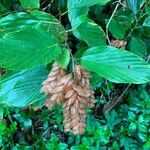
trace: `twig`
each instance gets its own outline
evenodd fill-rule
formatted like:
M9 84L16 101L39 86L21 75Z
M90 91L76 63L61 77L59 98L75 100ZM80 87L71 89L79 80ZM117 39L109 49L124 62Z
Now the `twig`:
M55 1L53 0L49 3L51 4L49 4L44 8L43 9L44 12L48 7L50 10L52 3Z
M119 4L125 7L125 6L127 6L120 1L116 1L111 4L121 3Z
M147 13L144 14L137 19L135 25L134 26L125 38L124 40L127 40L131 35L135 29L136 29L139 22L146 14ZM139 27L138 26L138 28L139 28Z
M68 13L68 10L66 11L65 12L60 15L63 16Z
M115 8L106 26L106 37L108 41L109 45L111 45L111 43L109 37L108 29L111 22L118 8L121 3L121 0L119 0L119 2L118 0Z
M124 95L127 91L131 85L130 83L125 89L123 92L118 98L114 103L114 101L110 101L105 105L104 110L103 108L104 113L110 112L121 100ZM109 106L109 105L111 104L111 106L110 107L106 107Z

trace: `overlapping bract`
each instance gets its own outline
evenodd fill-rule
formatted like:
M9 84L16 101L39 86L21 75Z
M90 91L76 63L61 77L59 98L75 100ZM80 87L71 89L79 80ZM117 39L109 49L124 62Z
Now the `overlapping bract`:
M117 48L120 48L125 49L127 42L128 41L118 40L111 40L111 46L113 46Z
M57 63L54 63L51 71L48 77L43 83L42 91L47 95L48 95L48 99L46 100L45 105L50 109L54 106L58 104L62 104L64 119L64 128L65 132L71 131L74 134L80 134L84 133L86 125L86 109L94 107L94 93L90 86L90 81L89 83L90 75L87 71L86 71L79 65L75 65L74 73L74 77L70 74L67 75L65 70L59 67Z

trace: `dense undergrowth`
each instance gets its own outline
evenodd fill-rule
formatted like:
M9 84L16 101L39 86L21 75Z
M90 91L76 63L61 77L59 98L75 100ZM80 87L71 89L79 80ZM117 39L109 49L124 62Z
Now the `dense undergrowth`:
M1 139L1 146L5 149L44 149L65 150L70 148L73 150L85 150L90 149L94 150L107 149L112 149L116 150L121 149L133 150L142 149L146 150L150 149L149 125L150 121L149 117L150 113L150 98L146 89L146 85L141 86L137 87L134 86L129 88L130 92L127 92L126 96L122 97L122 103L117 106L109 113L103 113L102 110L103 106L106 102L109 96L113 96L115 93L115 97L120 96L117 93L117 88L111 87L111 89L107 89L107 87L101 86L97 89L99 94L103 91L103 96L97 97L97 103L94 109L90 112L88 112L87 122L87 126L85 134L81 136L74 136L71 134L65 134L63 130L63 121L62 111L60 107L56 107L53 111L50 111L45 108L39 110L35 110L31 107L21 110L6 110L4 114L4 118L1 123L0 129ZM121 87L122 91L125 87ZM120 87L118 90L120 91Z
M1 0L0 7L0 70L1 80L0 103L0 148L4 150L65 150L69 149L76 150L150 150L150 68L149 64L150 44L150 2L145 0L130 0L114 1L107 0L97 1L85 0L81 1L77 0L35 0L31 1L25 0ZM82 135L75 135L64 132L63 117L63 111L61 107L57 105L53 110L49 110L44 106L45 95L40 92L41 84L46 78L54 60L57 60L61 66L65 68L68 66L68 72L72 72L74 63L78 63L88 70L92 72L91 84L95 92L96 103L94 108L87 110L86 132ZM118 44L112 44L113 39ZM121 42L125 42L124 46Z

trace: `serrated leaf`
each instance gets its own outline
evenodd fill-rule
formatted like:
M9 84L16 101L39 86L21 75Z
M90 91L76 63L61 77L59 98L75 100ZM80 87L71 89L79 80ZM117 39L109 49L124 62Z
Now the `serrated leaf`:
M67 35L64 28L60 22L60 21L50 14L48 13L46 13L42 11L32 11L31 14L32 15L37 18L38 18L37 21L37 25L36 23L34 27L37 29L37 28L41 28L46 31L50 33L51 35L52 30L55 34L55 37L57 37L58 42L63 43L66 38Z
M70 54L68 49L64 48L62 50L62 54L60 55L59 56L56 60L58 63L62 68L66 68L68 66L70 59Z
M76 19L71 22L73 27L75 31L73 31L74 35L79 39L86 42L91 48L93 46L106 45L106 41L105 34L102 28L96 24L96 23L91 20L85 15L80 15L80 16L76 18Z
M141 58L136 55L125 50L118 49L110 46L104 46L100 47L94 47L87 50L84 54L82 58L81 63L87 70L94 72L111 81L117 83L128 83L141 84L143 83L150 82L150 65Z
M30 14L22 12L20 13L8 15L0 20L0 42L1 46L0 61L0 65L6 68L15 70L19 70L34 67L39 64L46 64L52 61L61 54L61 50L59 46L59 43L63 42L63 41L65 37L63 28L56 18L46 13L38 11L34 11L30 13Z
M69 0L68 3L68 13L69 19L71 23L71 25L73 29L73 34L79 39L86 42L89 46L93 46L106 45L106 40L104 32L101 27L97 25L97 24L87 17L88 13L88 7L95 4L96 1L81 1L75 0L77 1ZM98 4L101 1L97 1ZM103 0L102 2L104 2ZM80 4L81 2L81 6ZM90 32L87 32L88 31Z
M44 93L43 95L40 91L41 87L41 83L45 80L48 74L48 72L44 66L40 66L42 67L38 67L32 70L23 71L10 76L4 79L2 79L2 82L0 92L0 104L3 104L4 106L11 107L21 107L19 108L25 107L32 104L37 101L43 100L44 97L45 99Z
M126 31L130 28L131 24L130 20L131 21L129 17L125 16L119 16L114 18L113 18L110 23L109 26L109 30L112 34L114 37L121 39L123 39L126 34Z
M37 10L40 6L40 0L20 0L22 7L26 9L30 9L37 8Z
M137 37L132 37L132 38L129 45L130 51L134 53L135 54L139 55L140 57L144 57L147 53L147 49L146 44L142 41L143 40Z
M106 45L105 33L104 32L101 27L96 24L97 23L92 22L88 21L90 22L84 22L80 24L77 28L77 32L78 31L81 38L83 40L91 47L94 46L102 45L100 46L105 45Z
M4 35L5 34L12 32L18 31L18 30L30 27L35 28L33 29L43 30L49 33L49 34L53 34L50 36L55 36L58 40L59 42L63 42L66 36L66 35L65 31L63 27L57 19L53 16L47 13L41 11L37 11L37 10L29 13L23 12L16 13L8 15L7 16L0 19L0 37Z
M20 70L34 67L39 64L47 64L57 58L61 53L61 49L57 43L57 38L53 37L47 33L40 30L36 30L32 28L27 28L25 29L21 29L17 31L6 34L2 37L0 39L1 50L0 57L0 65L3 67L14 70Z

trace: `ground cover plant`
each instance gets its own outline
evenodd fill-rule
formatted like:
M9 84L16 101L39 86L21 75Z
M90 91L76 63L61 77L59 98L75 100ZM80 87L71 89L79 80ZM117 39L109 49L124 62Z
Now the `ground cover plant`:
M105 150L150 150L150 56L150 4L149 0L64 0L0 0L0 101L0 148L3 150L32 150L36 149L45 150Z

